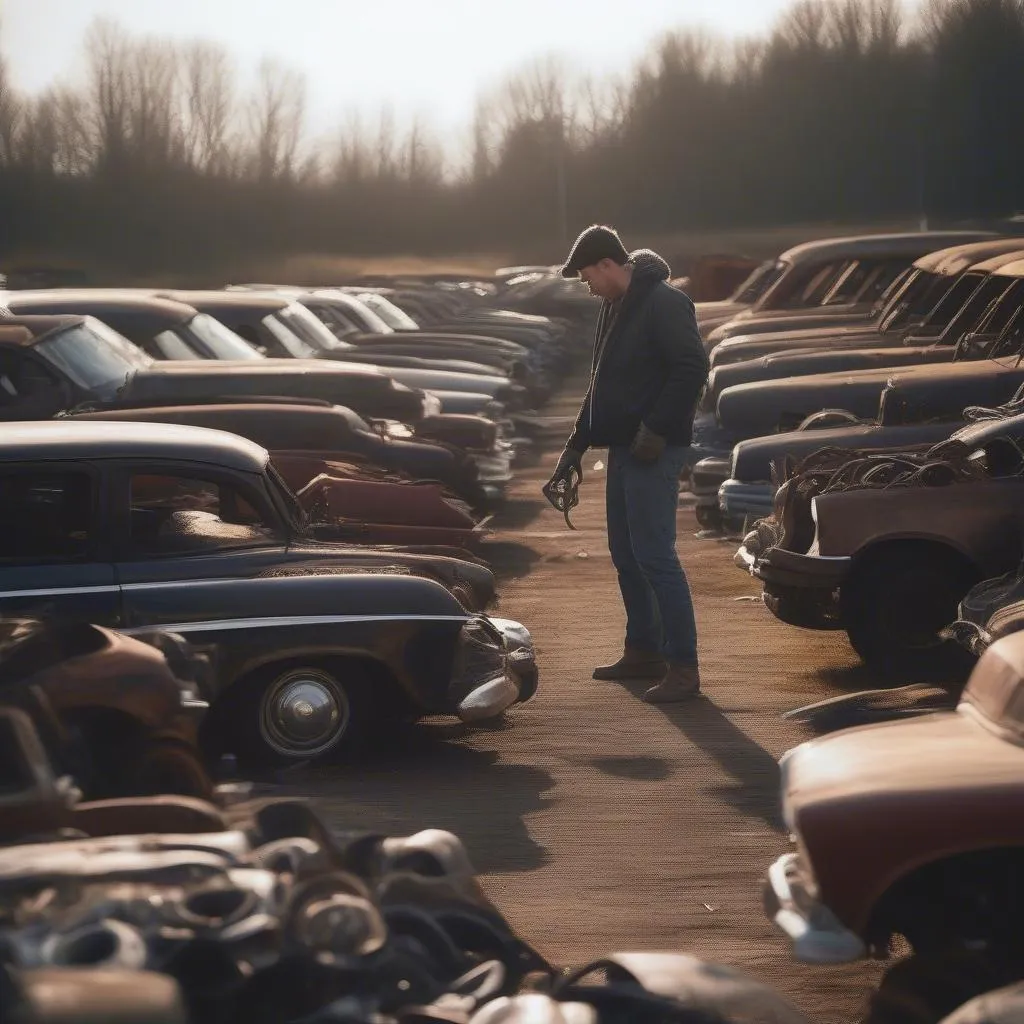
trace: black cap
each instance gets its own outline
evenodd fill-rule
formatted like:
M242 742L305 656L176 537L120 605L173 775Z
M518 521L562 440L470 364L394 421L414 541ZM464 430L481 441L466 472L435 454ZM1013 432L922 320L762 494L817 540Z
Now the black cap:
M623 266L628 260L628 253L615 230L603 225L591 225L580 234L574 243L567 259L561 270L561 275L565 278L574 278L582 268L593 265L606 257Z

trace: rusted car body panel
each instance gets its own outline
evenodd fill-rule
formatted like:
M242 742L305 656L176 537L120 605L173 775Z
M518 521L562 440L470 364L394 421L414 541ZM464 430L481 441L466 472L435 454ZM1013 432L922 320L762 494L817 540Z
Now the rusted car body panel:
M213 789L202 764L197 745L199 727L212 698L214 674L209 658L179 637L159 631L144 631L147 642L85 622L40 621L8 618L0 623L0 703L24 710L48 738L50 749L78 773L78 783L89 797L155 792L151 786L162 783L193 796L207 796ZM166 761L155 777L151 773L159 758L172 758L173 782L169 780Z
M859 939L862 952L873 946L881 955L894 921L885 919L886 897L922 868L973 853L997 850L1024 851L1024 701L1024 635L1016 634L995 644L976 667L956 711L935 713L905 721L863 726L812 740L788 752L781 762L783 814L798 851L787 856L790 892L778 870L771 874L769 912L797 944L800 959L826 960L830 950L845 949L850 955L831 959L853 959ZM956 891L923 893L937 910L956 901ZM814 920L825 921L835 915L831 927L818 930ZM839 944L844 930L852 941Z

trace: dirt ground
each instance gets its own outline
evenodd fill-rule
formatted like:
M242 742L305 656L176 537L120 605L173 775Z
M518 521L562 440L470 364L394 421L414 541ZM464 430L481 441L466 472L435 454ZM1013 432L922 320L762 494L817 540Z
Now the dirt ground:
M534 700L513 710L499 728L470 731L446 722L421 723L401 743L343 771L305 772L282 787L315 796L333 825L406 834L428 826L451 829L463 838L490 894L525 938L557 964L580 963L614 951L666 948L737 966L772 984L818 1022L851 1022L881 974L877 963L828 969L793 962L787 942L763 916L759 891L761 875L788 843L778 818L777 757L805 737L799 727L780 720L781 712L847 689L872 685L842 634L818 634L790 628L774 620L758 599L759 587L730 562L736 542L700 538L685 495L680 505L678 547L696 599L704 696L689 703L654 707L640 701L641 686L593 681L592 667L619 655L624 619L604 535L602 452L590 452L573 534L538 494L556 454L521 472L486 551L500 577L500 614L526 623L537 644L542 685ZM575 413L579 394L572 388L548 410L553 415Z

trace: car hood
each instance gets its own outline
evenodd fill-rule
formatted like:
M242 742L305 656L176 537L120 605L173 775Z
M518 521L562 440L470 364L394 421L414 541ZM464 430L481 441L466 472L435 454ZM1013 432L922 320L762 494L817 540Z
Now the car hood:
M711 318L723 319L732 317L748 309L748 304L726 300L695 302L695 310L698 323Z
M962 363L918 364L906 367L857 370L743 384L723 389L717 401L717 417L721 428L740 438L761 436L801 421L811 414L829 408L843 409L867 420L878 415L883 390L895 390L908 409L903 423L922 418L910 415L910 407L926 411L930 417L953 416L970 404L999 404L1008 400L1024 378L1024 369L992 360Z
M819 349L789 350L755 359L715 367L709 376L708 391L716 396L728 387L751 382L835 372L935 363L953 362L954 350L951 346L921 346L916 347L848 349L836 351Z
M832 310L815 307L804 310L769 312L751 316L736 317L734 323L724 325L722 331L726 336L723 341L740 335L749 336L793 330L840 329L847 327L866 329L877 328L877 324L865 312L850 312L850 306Z
M771 461L780 462L788 454L798 461L823 448L830 447L873 450L894 449L902 450L936 444L952 435L963 424L958 421L889 427L871 423L847 427L800 430L749 439L738 443L733 451L732 477L740 482L753 483L771 480Z
M800 815L817 805L857 804L868 799L881 801L901 795L928 794L945 803L955 803L981 788L1001 788L1018 792L1024 775L1024 747L997 734L970 706L962 703L955 712L938 712L911 719L856 727L815 739L791 751L783 761L784 801L799 823Z
M719 343L712 352L712 366L768 355L787 350L804 349L831 349L847 347L865 348L880 345L898 346L900 342L899 337L883 335L876 328L848 327L830 329L814 328L752 334L738 334Z

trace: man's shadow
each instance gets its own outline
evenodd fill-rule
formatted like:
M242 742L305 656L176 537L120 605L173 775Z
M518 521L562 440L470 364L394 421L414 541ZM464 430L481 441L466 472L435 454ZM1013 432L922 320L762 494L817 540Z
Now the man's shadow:
M735 781L710 787L708 791L745 815L758 816L772 828L780 832L784 831L780 810L780 773L776 759L732 722L704 693L677 703L649 705L663 714L687 739L718 764L721 769ZM649 682L631 681L624 685L638 699L653 684Z

